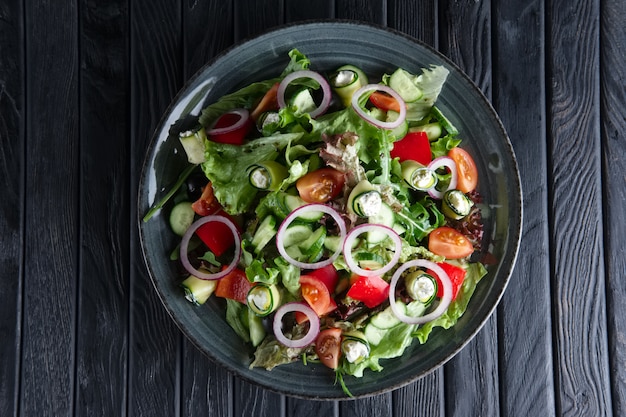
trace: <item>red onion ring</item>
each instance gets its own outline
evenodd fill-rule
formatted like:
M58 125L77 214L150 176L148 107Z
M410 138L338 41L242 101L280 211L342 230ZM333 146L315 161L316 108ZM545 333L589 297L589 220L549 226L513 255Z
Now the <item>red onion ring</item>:
M356 91L352 97L351 104L356 113L367 122L379 128L391 130L401 125L404 121L406 117L406 105L404 101L395 90L387 86L380 84L367 84ZM394 121L390 122L384 122L374 118L371 116L363 109L359 105L360 96L371 91L382 91L390 95L399 103L400 111L398 118Z
M449 276L440 266L433 262L422 259L417 259L405 263L398 268L391 279L389 291L389 298L391 309L398 319L408 324L422 324L434 320L443 314L447 309L452 299L452 285ZM436 309L426 315L418 317L411 317L406 315L396 307L395 291L399 280L403 272L410 267L419 267L428 269L436 274L439 278L443 286L443 295Z
M287 253L283 244L284 234L288 226L298 217L302 214L310 212L322 212L331 216L336 222L340 230L340 238L344 239L346 232L345 222L337 211L330 207L322 204L307 204L296 209L289 214L281 224L276 235L276 242L277 248L282 257L291 264L302 269L316 269L321 268L330 264L338 257L342 249L341 245L331 256L325 260L313 263L306 263L295 260Z
M212 128L207 131L207 134L211 136L226 134L237 130L243 127L247 122L250 116L249 110L241 108L237 108L225 113L221 116L228 114L232 114L240 116L240 119L235 123L229 126L224 127L220 128Z
M310 117L314 118L325 113L330 104L332 95L331 89L329 84L323 76L316 72L308 70L301 70L289 74L282 80L278 87L277 94L278 103L280 108L284 108L287 106L284 95L289 84L296 79L305 78L309 78L318 82L322 88L323 94L322 101L318 107L309 113Z
M451 174L451 178L447 188L442 191L440 191L433 187L428 190L429 195L433 198L438 199L442 199L445 192L451 189L455 189L457 185L458 181L458 173L456 164L452 158L446 156L442 156L435 159L428 164L428 169L434 171L441 167L445 167L449 169Z
M306 304L302 302L290 302L279 307L275 314L273 321L273 327L274 335L278 342L289 348L300 348L305 347L313 342L319 333L320 327L320 320L316 313ZM282 319L286 314L291 312L300 312L306 315L309 320L310 326L306 335L299 339L290 339L285 336L282 330Z
M398 234L392 229L386 226L378 224L362 224L352 229L347 235L343 245L344 258L351 271L362 276L372 276L376 275L381 276L392 268L399 261L401 254L402 242ZM395 250L392 258L386 265L379 269L373 270L368 270L360 268L358 264L354 259L352 255L352 247L356 237L361 234L369 231L382 232L386 233L393 241L395 245Z
M222 278L232 272L236 267L239 261L241 254L241 240L236 225L229 219L223 216L215 215L210 215L201 218L192 224L187 230L183 236L180 245L180 258L183 265L188 272L198 278L206 280L214 280ZM196 269L192 266L188 258L188 250L189 240L199 227L210 222L219 222L227 225L232 232L234 237L235 252L232 261L226 269L216 273L206 273Z

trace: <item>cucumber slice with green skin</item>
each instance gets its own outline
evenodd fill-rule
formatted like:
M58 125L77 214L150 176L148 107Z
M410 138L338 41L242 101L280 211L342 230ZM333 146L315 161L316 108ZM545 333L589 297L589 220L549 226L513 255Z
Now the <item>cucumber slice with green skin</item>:
M275 217L271 215L267 215L259 225L252 239L251 243L254 248L256 253L259 253L269 242L276 235L277 231L277 223Z
M310 226L298 224L294 224L286 229L283 235L283 240L282 244L286 249L295 246L300 243L306 240L311 235L313 231Z
M396 91L405 102L413 102L419 100L423 95L422 91L414 82L415 76L411 74L402 68L398 68L390 77L388 83L391 88Z
M444 195L442 201L442 211L444 215L451 219L458 220L468 215L473 207L473 201L465 194L462 191L454 189L455 190L448 190Z
M409 130L409 126L406 120L394 129L390 131L392 136L393 136L398 140L402 139L407 134ZM385 119L386 122L391 122L395 121L399 117L399 113L391 110L388 110Z
M317 106L309 90L307 89L302 89L293 96L291 100L291 105L296 107L298 114L308 113L316 109Z
M203 305L209 297L213 294L217 286L218 280L204 280L191 275L182 282L181 286L184 290L186 299L196 305Z
M192 207L192 203L187 201L183 201L175 205L170 212L169 221L170 226L173 232L179 236L183 236L188 228L190 227L193 222L195 215L195 213Z
M377 346L383 339L387 335L388 330L379 328L370 323L366 326L364 330L364 334L366 339L370 345Z
M424 132L428 137L429 141L434 141L440 138L443 132L441 124L437 122L432 122L434 123L429 123L421 125L415 126L409 128L409 132Z
M380 329L389 329L401 323L400 319L395 315L390 306L385 309L374 315L370 320L370 324ZM407 310L406 309L406 305L400 301L396 301L397 307L403 311Z
M326 238L327 232L326 228L324 226L320 226L305 240L299 243L298 246L304 255L310 258L316 258L324 248L324 242Z
M376 215L368 217L368 222L371 224L378 224L392 228L395 223L395 214L391 207L383 202L379 211ZM373 244L379 243L383 241L388 238L388 234L384 232L380 232L368 231L366 240L367 238L368 243Z
M298 208L307 204L303 199L298 196L287 194L283 194L284 202L285 207L291 212ZM297 217L302 221L309 222L316 222L320 220L323 216L323 212L307 212Z
M354 258L362 269L366 269L375 270L382 268L386 262L380 255L374 253L368 252L358 252L354 254Z
M433 106L431 110L431 114L441 125L444 130L449 134L453 136L458 135L459 131L441 111L440 109L435 106Z

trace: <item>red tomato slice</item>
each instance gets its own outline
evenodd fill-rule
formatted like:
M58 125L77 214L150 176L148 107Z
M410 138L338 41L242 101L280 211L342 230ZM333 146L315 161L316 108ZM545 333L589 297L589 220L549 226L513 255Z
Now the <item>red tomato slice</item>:
M394 111L398 113L400 112L400 105L396 99L389 95L383 92L375 91L370 95L369 99L374 106L382 110L386 111L390 110Z
M341 353L341 341L342 333L341 329L335 328L329 328L321 331L317 337L315 343L315 350L321 362L330 369L336 369L338 366Z
M236 268L229 274L218 280L215 291L215 295L219 297L232 299L244 304L247 304L247 295L253 284L248 280L244 271L240 269Z
M295 184L301 198L308 203L324 203L336 197L342 191L345 180L345 174L335 169L327 167L318 169L308 173L299 179Z
M378 276L374 275L369 277L361 276L354 282L348 291L347 295L356 300L363 302L367 307L372 308L376 307L388 298L389 288L389 284Z
M203 189L202 194L199 199L192 203L192 208L197 215L201 216L205 216L213 214L222 209L222 207L218 200L215 198L213 189L211 183L208 183Z
M328 313L329 307L332 307L330 293L324 282L317 278L309 275L301 275L300 280L301 290L302 296L305 300L318 316L321 316Z
M251 118L256 122L261 115L266 112L272 110L277 110L279 107L278 103L277 94L279 83L275 83L266 93L251 113Z
M450 227L442 226L431 232L428 237L428 249L432 252L438 255L443 256L448 259L457 259L464 258L473 253L474 249L472 244L467 237Z
M472 191L476 188L478 181L478 173L476 165L473 159L469 153L463 149L458 147L455 147L448 152L448 156L454 160L458 171L458 179L457 188L464 193Z
M235 239L231 230L226 224L215 221L211 221L201 226L196 230L196 234L215 256L221 256L234 245ZM214 213L214 214L229 218L234 224L234 220L224 212Z
M390 154L392 158L399 158L400 162L407 160L414 160L425 166L429 164L432 160L432 155L430 147L430 142L426 133L424 132L409 132L400 140L395 142Z
M329 264L329 265L322 268L316 270L310 271L307 275L317 278L323 282L328 289L330 294L334 294L339 279L339 275L336 269L333 264Z
M437 263L448 275L452 284L452 300L456 299L458 292L465 278L466 274L466 270L460 267L445 262ZM431 275L437 280L438 288L437 297L443 297L443 287L441 281L437 275L431 271L426 271Z

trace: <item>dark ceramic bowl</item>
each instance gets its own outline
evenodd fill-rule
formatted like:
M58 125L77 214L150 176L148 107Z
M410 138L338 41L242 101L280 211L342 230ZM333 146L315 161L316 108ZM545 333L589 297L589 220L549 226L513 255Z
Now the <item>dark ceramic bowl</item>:
M459 129L464 140L462 146L475 157L480 177L479 190L491 212L485 220L486 240L496 260L477 288L465 314L452 329L436 329L424 346L415 341L402 357L383 361L384 371L380 372L366 371L362 378L346 377L346 381L355 398L385 392L405 385L441 366L469 342L487 320L501 298L516 259L522 224L521 188L515 157L505 130L491 105L469 78L450 61L430 47L392 30L351 22L330 21L300 24L281 28L245 42L227 51L201 70L178 95L166 113L148 149L139 189L139 219L161 195L163 187L171 186L186 164L185 156L175 135L168 135L171 125L191 114L198 114L200 108L227 93L250 82L279 75L288 60L287 52L296 47L310 58L313 70L331 70L347 62L361 67L369 74L389 73L399 66L416 73L429 64L443 65L451 71L437 104ZM186 336L206 355L240 377L273 391L295 396L318 399L346 398L340 386L335 384L333 372L321 365L294 363L269 371L248 368L254 350L241 341L224 320L223 304L213 298L202 307L196 308L186 301L178 285L177 266L169 260L169 255L177 243L177 237L170 231L165 210L147 222L139 221L141 241L147 267L155 288L170 315Z

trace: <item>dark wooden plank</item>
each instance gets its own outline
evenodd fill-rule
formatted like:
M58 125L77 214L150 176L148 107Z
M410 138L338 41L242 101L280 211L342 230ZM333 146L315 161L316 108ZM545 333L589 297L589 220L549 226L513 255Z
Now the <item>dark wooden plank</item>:
M544 78L545 37L544 32L544 3L540 1L521 3L514 0L501 0L494 3L494 48L495 52L493 102L508 132L516 153L524 197L524 220L523 233L516 267L502 301L503 308L497 310L501 334L500 342L501 408L504 416L555 415L551 329L550 268L546 206L548 195L547 155L545 125L546 88ZM519 320L528 316L529 320Z
M78 106L77 5L71 1L58 1L53 3L25 2L26 50L26 142L25 187L27 191L25 204L24 291L23 343L19 412L23 415L68 415L72 412L74 399L74 354L76 297L79 236L79 127Z
M386 0L336 0L335 13L337 18L356 20L382 25L387 25L387 5Z
M294 0L291 1L287 0L285 3L285 19L288 23L305 20L324 19L333 18L335 14L335 0L319 0L312 2L306 2Z
M547 31L550 52L547 57L549 94L549 146L552 164L549 168L552 184L550 205L553 270L554 340L556 351L557 413L569 416L603 416L611 414L607 339L606 306L602 238L601 174L599 96L599 71L593 70L591 65L572 65L578 63L599 63L599 1L556 1L550 3L547 11L550 18Z
M499 415L497 351L497 330L495 313L471 342L445 366L446 415L452 416ZM491 95L491 15L490 4L486 2L458 2L447 1L439 3L441 20L440 25L440 50L457 64L476 84L489 99Z
M130 5L130 21L131 115L131 168L130 183L132 196L130 215L134 223L136 208L135 197L142 163L149 142L156 126L168 105L181 86L183 78L181 27L181 4L164 1L133 1ZM171 416L177 415L180 409L180 384L179 377L182 337L163 307L148 277L139 246L139 238L136 228L131 228L130 324L129 347L129 388L128 415Z
M129 189L130 145L128 135L129 127L127 122L128 104L128 10L125 0L101 4L85 1L80 3L80 133L83 140L80 148L81 174L81 239L79 297L76 350L76 394L75 411L77 415L123 415L126 411L127 390L128 314L128 279L130 246Z
M626 162L624 158L626 154L626 121L623 110L626 106L626 50L623 45L626 38L626 1L612 0L601 3L600 96L603 161L604 207L605 215L604 219L607 299L608 304L607 311L608 318L611 391L614 416L626 415L626 325L623 319L626 315L626 283L624 279L626 268L626 251L623 238L626 234L626 182L623 174L626 170Z
M409 1L403 0L388 0L388 26L405 33L435 48L438 48L438 22L437 18L438 2L434 0Z
M24 34L22 1L7 1L0 10L0 31L3 35L0 41L0 49L3 55L0 61L0 117L0 175L3 197L0 202L0 280L0 341L0 389L0 416L16 416L18 412L18 396L21 338L22 296L23 276L22 272L23 226L23 201L25 193L23 176L25 127L24 108Z
M252 37L284 23L284 5L282 0L268 0L261 2L253 0L233 0L234 8L234 31L235 41L239 42Z
M234 377L220 365L212 362L189 341L185 337L182 347L183 354L181 399L182 415L187 416L232 416L234 402L233 393ZM204 2L183 2L183 33L184 51L183 62L185 66L184 76L186 80L223 50L232 45L234 37L233 33L232 2L212 1Z

